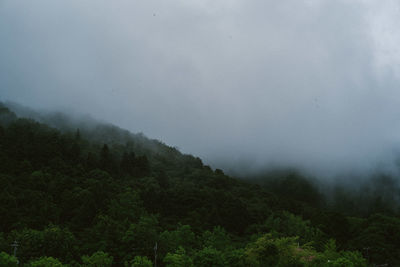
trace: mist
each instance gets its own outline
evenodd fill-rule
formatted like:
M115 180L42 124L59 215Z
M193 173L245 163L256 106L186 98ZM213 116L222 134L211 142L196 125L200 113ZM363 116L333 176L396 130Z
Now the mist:
M400 3L396 1L379 2L366 0L347 1L307 0L258 1L254 0L216 1L181 0L171 1L127 1L79 0L59 1L47 0L29 1L1 0L0 8L0 100L15 102L38 109L59 110L89 115L135 132L140 132L202 158L206 163L235 173L246 173L269 167L294 167L316 175L330 176L345 172L364 173L377 169L392 170L396 163L400 146L400 47Z

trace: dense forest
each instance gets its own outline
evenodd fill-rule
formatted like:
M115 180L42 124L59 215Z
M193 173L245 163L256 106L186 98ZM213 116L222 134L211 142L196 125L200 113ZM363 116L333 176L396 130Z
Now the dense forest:
M270 172L246 179L232 178L219 169L213 170L198 158L180 153L177 149L147 138L141 134L133 134L112 125L102 123L86 125L69 121L66 116L59 114L36 120L19 116L2 103L0 110L0 266L244 266L400 266L400 235L399 188L396 177L376 173L356 186L332 185L326 191L320 183L295 171Z

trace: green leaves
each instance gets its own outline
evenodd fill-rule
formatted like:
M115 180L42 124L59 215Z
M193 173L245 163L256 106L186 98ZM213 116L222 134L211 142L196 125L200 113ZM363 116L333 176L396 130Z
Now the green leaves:
M187 255L185 249L181 247L180 247L174 252L176 253L167 253L167 254L164 258L164 263L165 263L167 267L194 267L192 259Z
M152 267L153 265L153 263L146 257L139 256L135 256L131 264L125 265L128 267Z
M165 255L168 252L173 252L180 248L184 248L189 251L191 251L199 246L197 246L197 242L198 244L195 234L189 225L178 225L176 230L169 231L165 231L160 234L159 241L159 252L161 256Z
M0 267L17 267L18 265L17 257L16 259L14 256L10 256L10 255L4 252L0 252Z
M27 265L29 267L67 267L67 266L62 264L59 260L51 257L42 257L38 259L30 261Z
M16 240L19 242L18 253L18 257L22 262L26 262L30 259L45 256L53 257L63 261L67 261L71 260L75 257L77 241L74 235L67 229L60 228L59 226L50 225L41 231L30 229L24 229L20 231L15 231L11 233L12 240Z
M158 219L154 216L147 216L145 215L140 218L138 222L131 224L126 232L122 238L123 243L127 251L129 251L135 255L138 255L152 257L154 252L153 249L158 239Z
M98 251L89 256L82 256L83 267L112 267L113 257L110 256L102 251Z

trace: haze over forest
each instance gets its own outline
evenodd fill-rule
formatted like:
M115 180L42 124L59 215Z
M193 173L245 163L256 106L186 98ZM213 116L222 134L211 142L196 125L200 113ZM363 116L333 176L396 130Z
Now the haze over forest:
M392 0L387 1L357 0L353 1L305 0L260 1L250 0L218 1L179 0L175 1L103 1L55 1L51 0L29 1L1 0L0 8L0 101L12 101L41 110L60 110L75 114L87 114L135 132L140 132L202 158L206 164L236 172L256 170L268 166L297 167L321 176L329 176L349 171L361 173L379 168L390 171L398 158L400 150L400 47L400 2Z
M393 0L228 0L64 0L0 0L0 266L21 267L57 266L62 267L185 267L344 266L349 267L400 266L400 2Z

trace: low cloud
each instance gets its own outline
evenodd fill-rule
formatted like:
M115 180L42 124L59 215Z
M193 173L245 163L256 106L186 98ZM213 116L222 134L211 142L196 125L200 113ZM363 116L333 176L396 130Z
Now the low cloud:
M265 1L247 0L223 1L158 1L154 0L138 1L54 1L50 0L30 1L2 0L0 4L0 98L38 108L73 110L106 120L135 132L141 132L203 158L205 162L240 172L271 166L293 166L320 175L332 175L349 170L359 172L392 167L397 156L400 138L400 99L399 82L400 50L397 45L400 40L400 4L396 1L377 2L365 0L352 1L302 0Z

